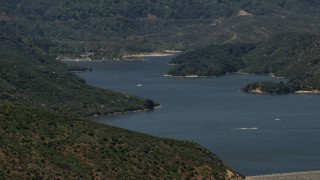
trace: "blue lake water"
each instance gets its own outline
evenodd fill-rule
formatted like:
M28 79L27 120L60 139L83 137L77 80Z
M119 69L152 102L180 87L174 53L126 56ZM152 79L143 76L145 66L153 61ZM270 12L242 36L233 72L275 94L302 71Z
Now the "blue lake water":
M88 84L100 87L133 94L152 99L160 103L162 107L153 111L126 114L117 116L101 117L94 120L102 123L162 137L194 141L205 147L220 157L228 166L244 175L252 175L287 172L314 170L320 170L320 113L319 109L320 95L262 95L241 93L239 89L249 83L266 80L273 81L280 81L269 76L247 75L234 74L216 78L189 79L164 77L165 72L170 68L167 64L171 58L168 57L159 57L140 62L68 62L67 64L78 65L93 68L95 71L77 74L86 80Z

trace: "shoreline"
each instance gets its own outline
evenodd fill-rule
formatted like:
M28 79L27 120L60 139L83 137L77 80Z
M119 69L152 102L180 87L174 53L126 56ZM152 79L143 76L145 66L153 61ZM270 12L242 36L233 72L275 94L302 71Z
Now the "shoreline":
M142 53L140 54L136 54L126 55L122 57L123 59L128 58L138 58L153 57L164 57L169 56L173 56L176 54L168 53Z
M63 58L61 59L59 58L55 59L63 62L91 62L94 61L90 58Z
M278 76L277 76L273 73L269 73L270 76L274 78L281 79L286 79L286 77Z
M269 94L262 91L261 90L260 88L255 88L257 89L253 89L249 91L248 92L248 93L261 94Z
M304 90L298 90L300 91L296 91L289 93L286 94L305 94L318 95L320 94L320 90L312 90L308 91ZM271 93L267 93L260 90L262 89L258 88L257 89L253 89L245 93L259 94L272 95L282 95L284 94Z
M111 114L112 113L108 114L96 114L91 116L85 117L84 118L100 117L103 116L116 116L124 114L135 113L142 112L151 111L155 109L159 109L163 106L160 105L156 105L158 106L153 107L153 109L143 108L145 109L133 110L121 112L115 112Z
M298 90L300 91L295 91L294 94L320 94L320 90L312 90L308 91L304 90Z
M147 60L148 57L167 57L176 55L176 54L181 52L182 51L166 50L165 49L164 53L156 52L149 53L146 52L137 54L133 54L123 55L123 56L119 58L107 59L104 58L100 59L93 59L89 57L83 57L85 58L79 57L68 57L67 56L59 57L59 56L55 59L64 62L92 62L111 61L143 61Z
M162 57L173 56L177 54L177 53L181 53L183 51L171 50L164 50L164 52L145 52L136 54L132 54L124 55L122 57L123 59L130 58L140 58L138 59L142 58L143 59L149 57Z

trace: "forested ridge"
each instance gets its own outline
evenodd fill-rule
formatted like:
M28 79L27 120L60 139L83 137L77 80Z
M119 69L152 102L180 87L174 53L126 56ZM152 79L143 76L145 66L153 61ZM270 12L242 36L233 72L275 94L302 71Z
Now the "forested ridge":
M169 75L178 76L198 75L199 76L219 76L231 73L268 74L277 77L288 78L289 82L276 84L268 82L254 83L243 88L243 91L248 92L258 90L267 93L277 94L286 93L293 93L299 91L312 91L317 92L320 88L319 60L320 54L320 35L293 33L282 33L274 36L268 40L255 44L234 44L214 45L187 52L178 56L170 62L176 65L168 72Z
M27 39L46 50L55 55L78 56L92 51L94 58L119 58L128 53L162 51L166 49L176 49L183 50L213 44L240 42L250 43L264 40L276 33L289 31L296 32L317 32L320 2L313 0L304 1L298 0L264 1L243 0L239 1L203 0L193 0L183 1L163 0L159 1L143 0L124 1L110 0L83 1L61 0L49 1L37 0L17 0L0 2L0 31Z

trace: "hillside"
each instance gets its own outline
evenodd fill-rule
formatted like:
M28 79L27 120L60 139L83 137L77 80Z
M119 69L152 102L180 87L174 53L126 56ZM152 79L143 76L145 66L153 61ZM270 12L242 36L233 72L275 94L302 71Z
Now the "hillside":
M283 93L287 93L301 91L308 91L316 93L320 90L320 36L316 35L302 34L293 34L290 33L286 34L280 34L271 39L270 40L259 45L257 49L248 54L244 59L246 66L241 71L249 73L268 74L266 73L272 74L277 77L285 77L289 79L288 83L284 84L270 84L266 86L266 83L255 84L247 86L243 91L250 91L256 89L262 89L262 92L269 93L280 93L276 91Z
M205 149L194 143L158 138L113 127L99 124L84 120L72 118L45 111L10 105L0 104L0 179L51 179L55 178L62 179L106 179L157 179L159 178L168 179L194 178L198 177L214 179L243 179L239 174L235 173L222 164L221 160Z
M242 57L252 50L257 47L253 44L225 44L221 45L213 45L195 50L184 53L174 58L174 59L169 63L175 67L166 74L176 76L187 76L193 75L209 77L212 76L220 76L229 73L238 72L239 68L243 66Z
M317 35L290 33L283 33L275 36L266 41L254 45L238 44L215 45L194 50L181 55L173 59L171 63L176 64L168 73L175 76L197 75L202 76L218 76L236 72L255 74L271 74L277 77L285 77L289 79L288 83L275 84L268 82L255 83L247 86L243 89L246 92L283 93L291 93L299 91L312 91L317 92L320 88L320 68L319 63L320 51L319 47L320 37Z
M1 35L0 40L0 88L1 92L0 97L0 102L6 102L34 107L62 113L74 116L91 116L95 114L110 114L121 113L126 111L130 111L148 109L152 109L156 104L150 100L139 98L132 95L114 92L108 90L92 87L85 84L84 80L80 79L76 76L69 72L67 67L62 63L49 56L42 50L34 46L24 42L20 39L10 38Z
M320 3L315 0L302 1L298 0L269 0L256 1L248 0L234 1L228 0L224 1L218 0L192 0L184 1L162 0L157 2L149 0L115 1L117 0L75 1L68 0L64 1L17 0L13 1L0 1L0 31L23 37L53 54L73 56L93 52L93 58L107 58L120 57L126 53L159 51L167 49L187 49L212 44L243 42L250 43L260 41L268 38L273 34L283 32L318 32L319 26L319 13Z
M191 0L185 1L163 0L159 1L145 0L120 1L114 0L98 0L91 2L81 0L76 3L72 0L58 1L50 1L34 0L30 1L24 0L17 0L13 1L2 2L1 10L5 12L9 15L14 15L25 16L29 19L43 19L47 20L54 19L64 20L75 19L83 19L100 16L103 17L113 17L116 15L127 18L143 18L152 15L162 19L193 19L202 18L206 19L223 16L227 16L232 14L240 8L253 13L258 15L275 13L283 15L297 13L304 15L319 15L319 12L316 10L320 5L319 1L315 0L308 0L304 1L296 0L263 0L259 1L247 0L236 1L228 0L223 1L219 0Z

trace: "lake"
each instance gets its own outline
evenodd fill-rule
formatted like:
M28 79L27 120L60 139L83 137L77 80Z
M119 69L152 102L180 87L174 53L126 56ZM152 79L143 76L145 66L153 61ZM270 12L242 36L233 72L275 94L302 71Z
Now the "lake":
M154 57L146 61L132 62L68 62L68 64L83 66L93 68L93 72L77 73L80 77L84 78L88 84L100 87L133 94L155 100L161 104L161 108L153 111L126 114L117 116L99 117L93 120L98 122L145 133L157 136L197 142L219 156L228 166L244 175L253 175L313 170L320 170L320 113L319 109L320 95L265 95L240 93L239 89L249 83L266 80L273 81L281 81L269 76L234 74L216 78L203 78L197 79L164 77L165 72L171 67L167 65L171 57Z

